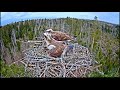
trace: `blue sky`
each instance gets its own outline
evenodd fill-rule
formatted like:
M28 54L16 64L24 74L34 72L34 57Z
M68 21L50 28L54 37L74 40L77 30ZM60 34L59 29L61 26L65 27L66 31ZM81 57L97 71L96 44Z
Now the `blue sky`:
M33 19L48 18L50 19L55 18L66 18L68 15L68 17L72 17L80 19L88 19L93 20L96 15L98 18L98 20L112 23L117 24L119 24L119 12L1 12L1 25L3 26L10 23L17 21L25 20L29 19Z

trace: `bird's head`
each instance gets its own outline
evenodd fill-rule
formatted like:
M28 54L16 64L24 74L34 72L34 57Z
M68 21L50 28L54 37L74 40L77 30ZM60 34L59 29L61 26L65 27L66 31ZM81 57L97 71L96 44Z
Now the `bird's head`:
M49 45L47 48L50 50L54 49L55 48L57 47L54 45Z
M47 28L46 32L50 33L54 31L52 29L48 29Z
M50 41L52 40L51 34L47 33L43 33L43 34L45 38L45 40Z

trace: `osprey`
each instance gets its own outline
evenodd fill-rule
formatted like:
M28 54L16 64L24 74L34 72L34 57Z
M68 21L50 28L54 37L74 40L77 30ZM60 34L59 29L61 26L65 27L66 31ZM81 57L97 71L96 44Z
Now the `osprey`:
M63 41L58 41L51 37L51 35L47 33L44 33L45 39L45 43L46 41L48 51L48 55L55 58L60 57L61 57L62 53L63 55L65 51L65 47L66 49L67 47L64 43Z
M47 29L46 32L47 33L51 35L51 37L58 41L64 41L69 40L69 41L73 40L73 37L72 37L65 33L60 31L54 31L51 29Z

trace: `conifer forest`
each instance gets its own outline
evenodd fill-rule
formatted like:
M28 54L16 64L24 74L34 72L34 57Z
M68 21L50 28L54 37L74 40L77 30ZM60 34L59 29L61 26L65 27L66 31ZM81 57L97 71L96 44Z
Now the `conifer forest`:
M94 20L84 19L80 19L68 17L64 18L48 19L36 19L20 21L5 25L6 26L1 26L0 31L0 73L1 78L20 77L88 77L86 78L93 77L119 77L120 69L119 57L120 53L119 44L120 38L119 40L120 32L119 34L120 27L119 25L97 20L96 16ZM37 54L39 53L40 61L41 60L48 60L46 53L44 59L42 55L44 45L40 46L40 41L43 41L43 34L47 29L51 29L55 31L60 31L66 33L71 36L75 37L75 39L72 43L72 44L77 43L77 51L79 50L78 49L82 48L80 53L73 55L72 53L68 58L67 56L62 60L67 63L65 63L61 64L61 62L55 61L48 62L44 61L39 62L38 66L33 61L29 62L26 58L26 54L33 55L32 50L35 51L36 50ZM81 52L86 55L83 58L87 58L92 61L90 65L87 61L86 67L82 65L84 64L79 64L83 60L85 61L83 63L88 59L82 59L81 56L82 58ZM38 49L33 50L33 49L37 47L37 46L39 42L39 47ZM85 51L89 51L90 54L86 53ZM39 58L36 56L38 60L39 61ZM97 68L98 69L94 69L92 68ZM33 42L36 41L36 43Z

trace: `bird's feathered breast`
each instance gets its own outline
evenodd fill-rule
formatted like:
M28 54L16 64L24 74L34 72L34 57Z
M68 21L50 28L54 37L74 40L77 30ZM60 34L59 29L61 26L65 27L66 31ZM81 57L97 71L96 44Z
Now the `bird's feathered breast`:
M60 46L58 47L57 47L53 49L48 51L48 54L51 56L57 58L55 57L60 57L63 52L63 51L65 47L66 46Z
M58 46L56 47L64 46L63 43L65 42L61 41L57 41L53 39L52 40L50 43L53 45Z

